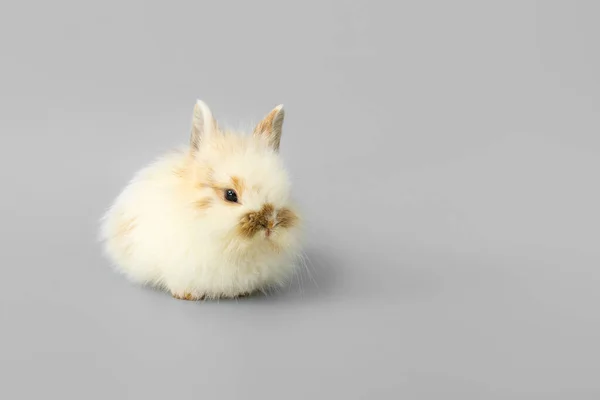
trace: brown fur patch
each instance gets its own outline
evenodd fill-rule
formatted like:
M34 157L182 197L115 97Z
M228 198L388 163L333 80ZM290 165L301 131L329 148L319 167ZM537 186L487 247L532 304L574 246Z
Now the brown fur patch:
M262 219L259 213L248 213L242 217L238 226L240 233L244 236L248 238L252 238L257 232L263 228Z
M284 228L289 228L293 226L297 223L298 219L298 216L291 210L287 208L280 209L277 215L278 226L280 226Z
M222 188L215 186L210 186L218 197L224 200L224 190Z
M238 226L240 233L244 236L250 238L254 236L257 232L268 227L272 222L271 218L274 210L274 206L268 203L263 206L261 210L257 212L251 212L246 214L242 217Z
M271 215L274 211L274 207L272 204L268 203L266 203L265 205L264 203L262 210L261 209L262 214L269 218L271 217Z
M208 197L197 200L197 201L194 202L194 206L195 208L200 210L204 210L208 209L211 205L212 203L212 199Z
M232 179L233 188L236 192L239 200L241 198L245 189L245 183L243 179L236 176L232 176L231 181Z

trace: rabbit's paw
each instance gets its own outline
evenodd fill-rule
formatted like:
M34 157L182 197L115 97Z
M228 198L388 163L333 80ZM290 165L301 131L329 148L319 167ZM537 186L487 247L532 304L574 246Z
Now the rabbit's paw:
M176 299L183 300L194 301L203 300L205 296L203 295L195 295L189 292L182 292L180 293L172 292L172 297Z

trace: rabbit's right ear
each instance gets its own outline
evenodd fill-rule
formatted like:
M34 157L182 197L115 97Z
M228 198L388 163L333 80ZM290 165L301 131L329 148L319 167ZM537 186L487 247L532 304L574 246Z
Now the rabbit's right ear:
M191 129L190 145L193 151L199 148L201 141L213 134L214 130L217 128L217 124L208 106L202 100L197 100L193 111L192 130Z

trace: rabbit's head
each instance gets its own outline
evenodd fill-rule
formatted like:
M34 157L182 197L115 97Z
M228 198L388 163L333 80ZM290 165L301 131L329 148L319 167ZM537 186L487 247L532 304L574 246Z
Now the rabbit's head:
M192 207L196 213L199 229L221 242L224 255L232 257L243 257L254 255L258 262L263 257L274 257L293 254L298 250L301 220L290 196L291 185L279 153L279 148L284 116L283 106L275 107L254 129L252 134L221 130L206 103L198 101L194 108L189 158L186 168L181 173L187 182Z

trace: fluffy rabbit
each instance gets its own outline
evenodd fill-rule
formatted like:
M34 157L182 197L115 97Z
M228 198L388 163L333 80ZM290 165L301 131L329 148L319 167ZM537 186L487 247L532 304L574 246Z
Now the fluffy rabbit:
M194 110L189 147L164 155L137 173L110 207L102 219L100 232L106 254L118 270L137 283L163 288L179 299L194 300L238 297L284 284L294 272L300 245L300 219L290 197L290 182L279 153L284 113L281 105L272 110L256 127L251 135L221 129L206 104L198 100Z

